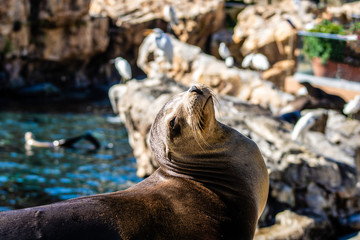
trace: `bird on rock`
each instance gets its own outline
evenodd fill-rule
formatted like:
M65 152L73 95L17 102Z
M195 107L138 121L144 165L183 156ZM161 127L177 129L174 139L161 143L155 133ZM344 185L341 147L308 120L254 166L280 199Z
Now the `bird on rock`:
M122 78L122 79L124 83L132 78L132 72L131 67L128 61L121 57L116 57L116 58L109 61L112 63L114 63L115 67Z
M232 68L234 64L234 60L232 56L231 55L230 51L224 42L221 42L219 45L218 51L221 58L225 60L225 65L230 68L231 66Z
M241 66L244 68L251 68L257 70L264 71L270 68L270 64L266 56L260 53L249 53L243 60Z
M312 127L313 127L316 122L316 117L314 113L312 112L308 112L297 121L291 134L291 138L293 141L297 140L300 136L303 137L305 133L306 132Z
M161 29L157 28L154 29L155 38L155 42L158 49L158 54L164 57L166 61L172 64L173 60L173 46L171 40L168 35L164 33Z
M109 61L112 63L114 63L115 67L122 78L123 83L125 83L132 78L132 72L131 67L128 61L121 57L116 57L116 58ZM118 103L120 98L124 93L126 90L126 86L123 85L125 84L119 83L121 84L116 84L109 88L108 92L108 96L114 113L118 113Z
M160 29L158 28L154 28L156 29L147 30L145 34L148 35L148 36L143 44L143 47L145 51L150 52L154 52L155 58L160 58L164 59L168 63L172 64L173 60L173 46L170 37Z
M163 10L163 14L166 22L167 20L168 24L168 26L167 29L169 33L172 29L174 25L178 25L179 24L179 20L178 19L175 11L172 5L166 5Z
M360 110L360 95L357 95L353 98L355 99L350 100L349 102L345 104L343 111L344 114L349 115L355 114L359 112Z

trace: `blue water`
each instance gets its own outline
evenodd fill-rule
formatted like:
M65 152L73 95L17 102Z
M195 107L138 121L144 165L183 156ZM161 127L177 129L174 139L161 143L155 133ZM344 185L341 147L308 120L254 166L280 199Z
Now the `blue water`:
M40 205L77 197L115 191L125 189L142 180L136 176L136 163L129 145L126 130L122 124L110 122L108 116L88 114L33 114L5 113L1 112L0 117L0 211L29 207ZM92 145L83 140L77 144L75 149L25 148L24 133L28 131L34 132L35 139L47 141L80 135L88 131L100 141L102 147L97 151L90 150Z

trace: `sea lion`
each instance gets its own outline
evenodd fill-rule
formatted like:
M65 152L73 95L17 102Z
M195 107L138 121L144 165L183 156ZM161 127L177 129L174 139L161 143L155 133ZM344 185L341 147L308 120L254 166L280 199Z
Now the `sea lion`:
M45 206L0 213L0 239L33 239L37 238L58 239L252 239L259 218L267 201L269 183L267 170L261 154L255 143L235 130L215 120L213 96L207 87L200 85L195 85L185 92L178 95L165 104L158 114L151 128L150 137L151 148L160 166L151 176L127 190L74 199Z
M307 90L309 96L318 101L316 107L320 108L331 109L337 110L337 111L342 113L342 111L346 102L344 99L337 95L331 94L328 93L319 88L312 86L309 82L303 81L299 83L302 84Z
M51 141L41 141L35 140L34 135L32 132L26 132L24 136L26 146L33 147L40 147L55 148L59 147L70 148L75 148L75 144L81 140L86 140L90 142L94 147L94 149L99 149L101 146L100 142L89 132L86 132L85 134L78 136L67 138Z
M306 95L299 96L295 99L286 105L280 112L280 114L283 114L295 111L301 111L305 109L313 109L320 108L329 109L333 109L341 113L346 103L344 99L337 95L327 93L321 89L313 86L308 82L304 81L300 82L306 89L308 94Z

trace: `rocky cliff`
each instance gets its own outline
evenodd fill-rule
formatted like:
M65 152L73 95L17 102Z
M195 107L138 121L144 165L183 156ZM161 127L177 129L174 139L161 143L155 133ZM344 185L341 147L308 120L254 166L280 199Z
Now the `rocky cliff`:
M267 5L265 1L249 1L262 3L234 8L236 26L232 29L225 28L225 0L188 0L179 2L174 0L160 1L150 0L122 1L118 0L104 1L97 0L55 1L22 0L16 1L0 0L0 90L7 90L47 82L58 88L81 87L86 88L101 84L113 84L121 79L112 65L108 63L110 59L119 56L129 60L135 77L144 73L136 64L139 47L145 37L144 30L157 27L172 33L174 37L182 42L189 43L209 52L214 56L219 57L218 48L220 42L226 42L235 61L235 65L239 67L246 54L257 52L263 54L268 58L271 68L263 73L261 77L271 81L281 89L284 84L285 77L294 73L296 67L297 51L297 29L304 29L305 25L323 18L335 18L347 23L358 13L358 3L325 9L317 9L315 4L308 1L300 1L297 6L293 0L273 1L273 5ZM163 10L170 5L174 8L179 22L169 27L169 20ZM46 94L59 94L59 91L45 90Z
M99 1L95 0L57 1L40 1L36 0L28 1L16 1L2 0L0 6L0 90L12 89L47 82L59 88L68 87L87 87L98 84L102 84L120 80L112 65L108 64L109 59L119 56L126 57L136 71L136 60L139 46L144 38L144 29L158 27L166 30L167 22L163 12L164 5L173 5L180 22L172 29L176 36L183 41L199 46L204 47L210 35L222 27L224 18L223 1L219 0L182 1L181 5L178 1L168 1L164 2L139 0L140 1ZM134 72L138 74L142 71Z

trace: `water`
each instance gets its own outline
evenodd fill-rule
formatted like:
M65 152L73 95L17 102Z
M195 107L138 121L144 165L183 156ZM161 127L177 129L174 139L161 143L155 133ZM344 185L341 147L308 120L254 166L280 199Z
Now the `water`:
M132 155L132 150L128 143L127 132L123 125L109 121L107 116L88 114L33 114L5 113L1 112L0 117L0 211L35 206L77 197L115 191L125 189L142 180L136 176L136 162ZM89 131L101 142L101 148L95 152L90 150L91 144L85 141L78 142L75 149L25 148L24 133L28 131L34 132L35 139L47 141L80 135Z

